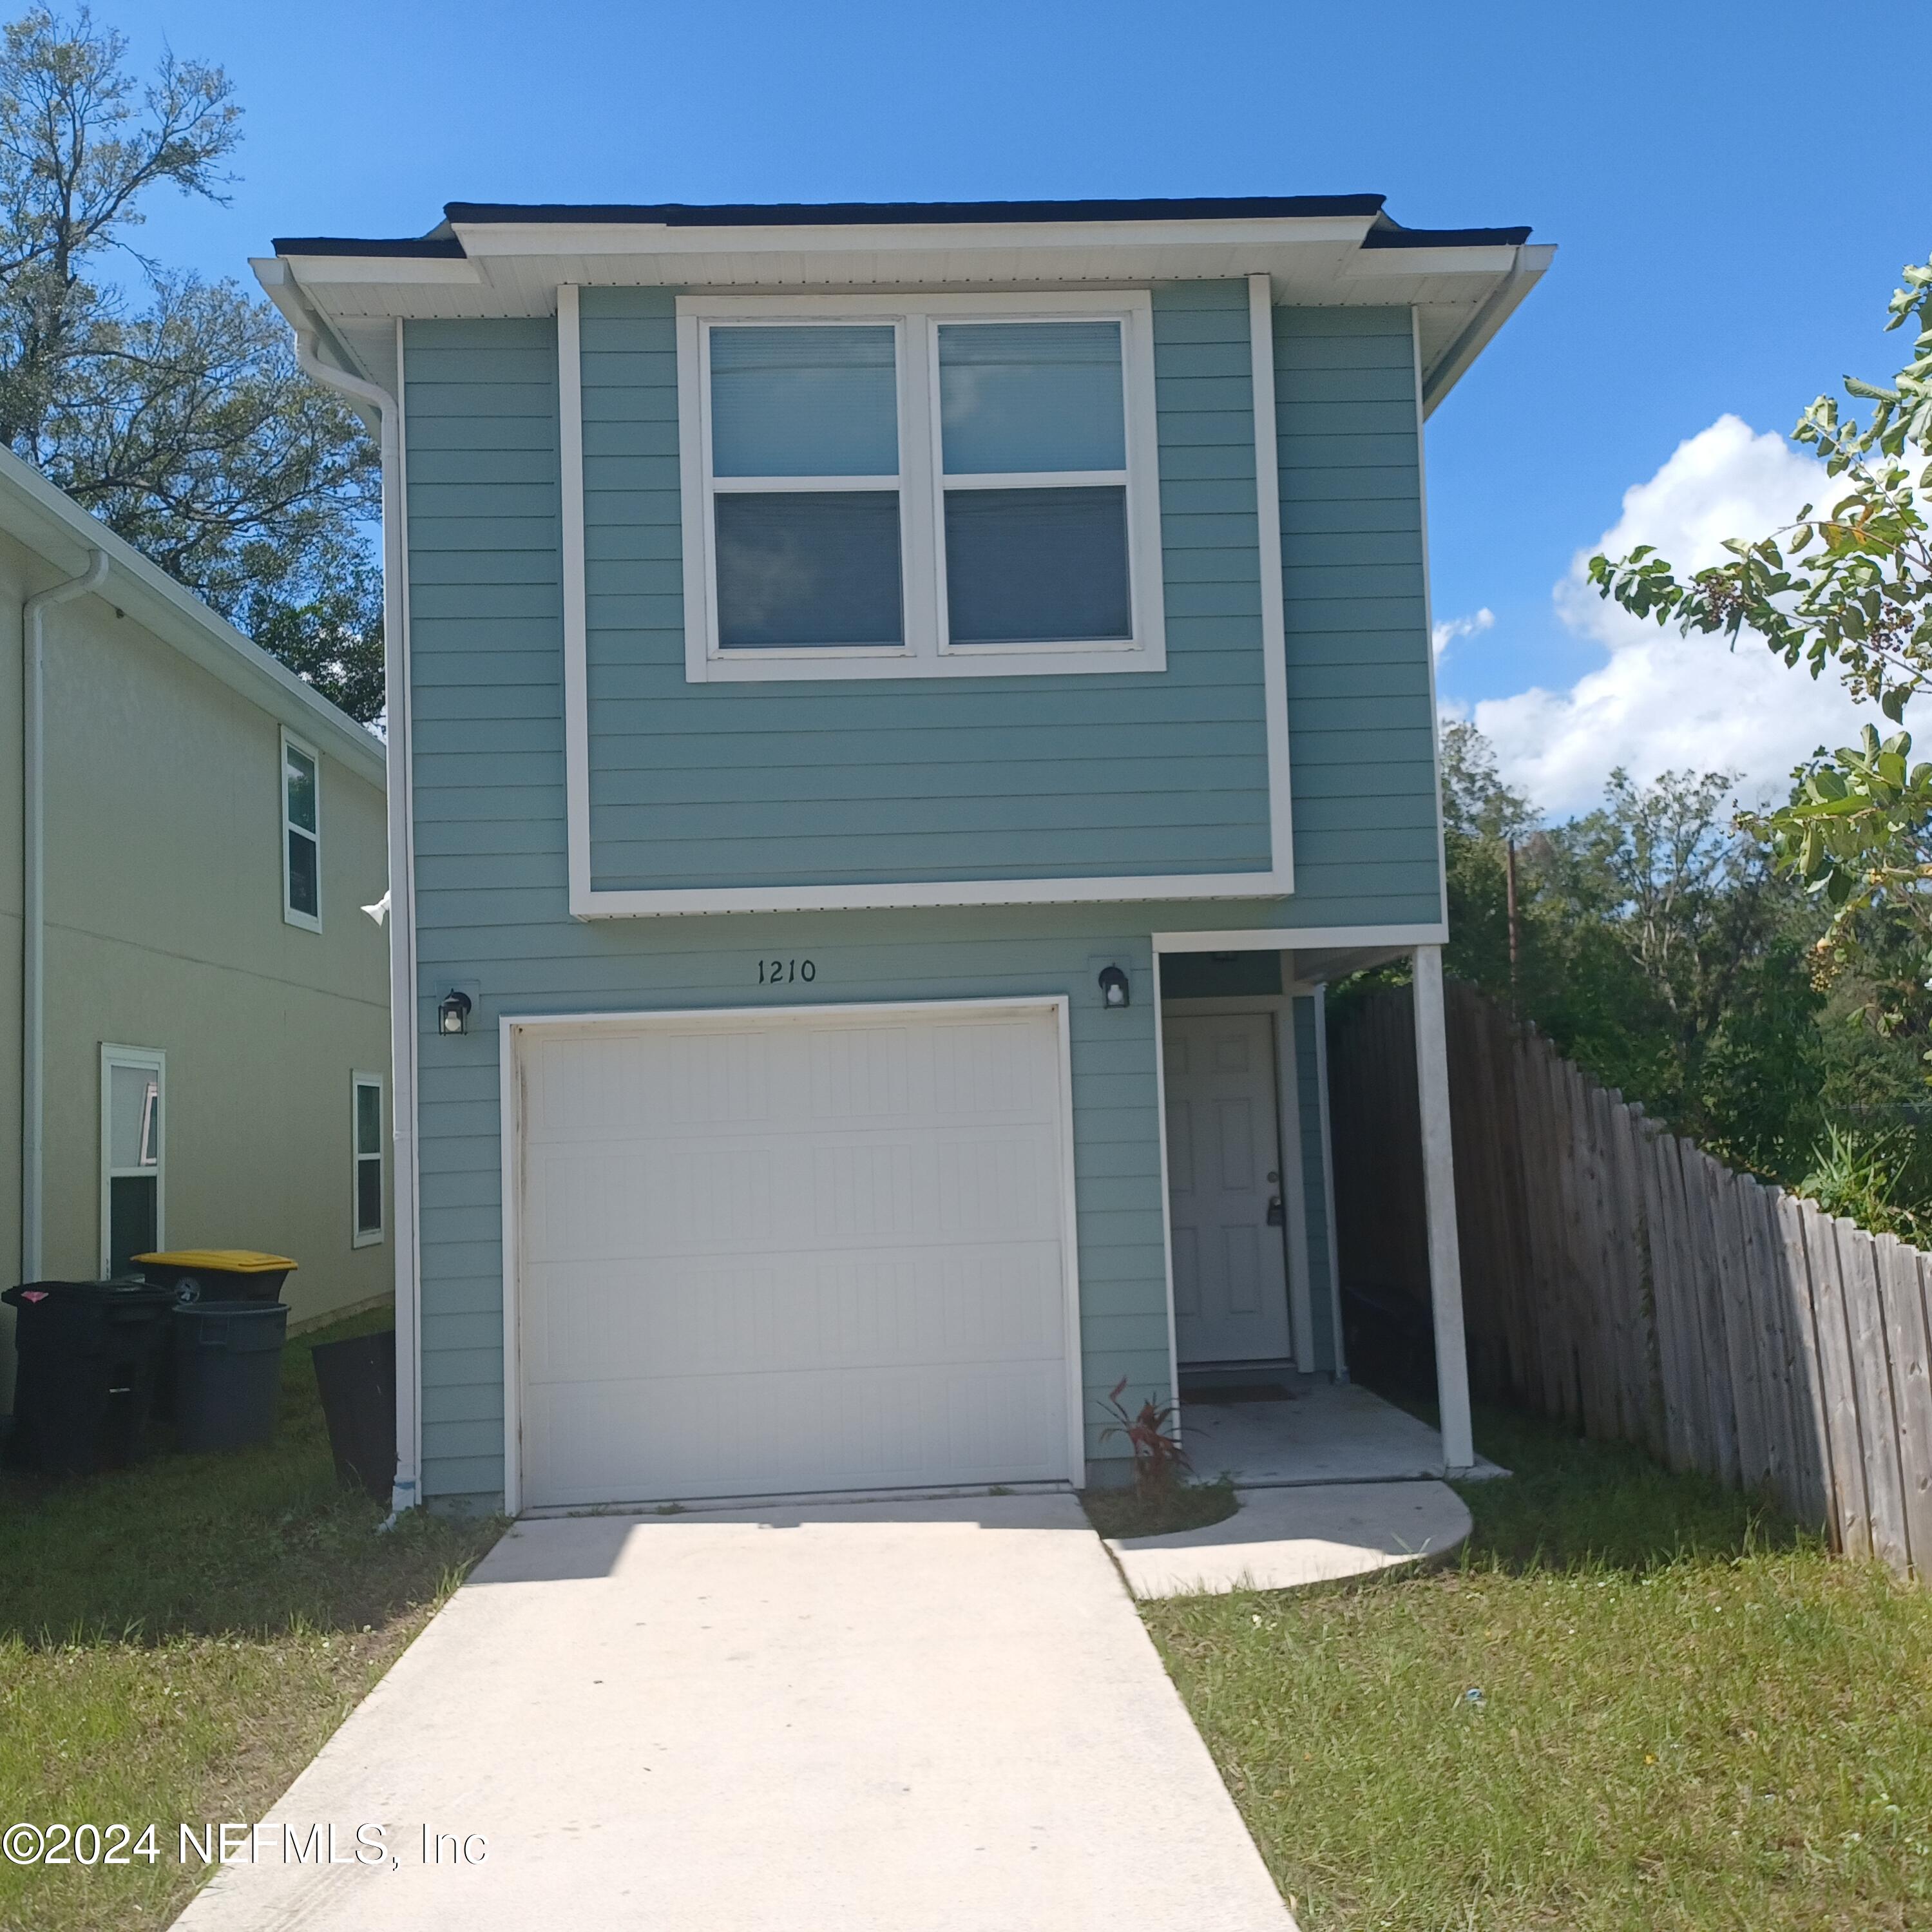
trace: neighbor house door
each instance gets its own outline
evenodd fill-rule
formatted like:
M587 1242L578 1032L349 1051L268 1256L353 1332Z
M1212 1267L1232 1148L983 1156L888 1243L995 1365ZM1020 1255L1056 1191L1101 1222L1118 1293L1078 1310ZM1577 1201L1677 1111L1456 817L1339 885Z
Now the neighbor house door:
M1291 1354L1274 1016L1266 1013L1163 1017L1173 1276L1178 1353L1182 1364L1281 1359Z

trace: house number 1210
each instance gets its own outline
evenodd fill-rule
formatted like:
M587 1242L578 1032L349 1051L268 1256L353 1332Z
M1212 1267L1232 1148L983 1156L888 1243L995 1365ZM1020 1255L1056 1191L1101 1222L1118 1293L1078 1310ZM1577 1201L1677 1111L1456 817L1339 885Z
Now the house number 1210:
M816 975L815 963L810 959L760 959L758 964L759 984L766 985L814 981Z

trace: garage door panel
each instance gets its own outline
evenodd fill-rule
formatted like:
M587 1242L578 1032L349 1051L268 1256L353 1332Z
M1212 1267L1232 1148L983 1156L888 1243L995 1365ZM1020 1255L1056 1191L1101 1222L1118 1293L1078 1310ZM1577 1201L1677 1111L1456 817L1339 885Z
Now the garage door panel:
M610 1023L593 1032L526 1036L519 1296L526 1494L536 1504L1018 1480L1066 1475L1070 1452L1061 1100L1058 1032L1050 1013L760 1022Z
M938 1360L977 1366L1061 1358L1064 1338L1059 1306L1060 1258L1058 1245L1042 1243L877 1256L860 1250L811 1257L800 1264L683 1258L656 1263L646 1274L597 1263L546 1265L526 1286L542 1318L526 1323L526 1378L531 1382L673 1378L687 1375L834 1366L912 1366Z
M793 1373L696 1376L646 1387L617 1380L577 1388L533 1388L524 1423L530 1482L548 1503L562 1505L671 1498L1054 1480L1066 1472L1064 1378L1058 1363L992 1371L842 1370L806 1377Z

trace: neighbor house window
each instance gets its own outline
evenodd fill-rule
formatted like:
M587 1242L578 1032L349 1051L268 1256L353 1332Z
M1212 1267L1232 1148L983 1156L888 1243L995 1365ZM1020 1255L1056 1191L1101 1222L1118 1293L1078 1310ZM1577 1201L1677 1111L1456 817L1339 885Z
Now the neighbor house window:
M352 1076L353 1207L352 1210L353 1246L362 1246L381 1241L384 1228L384 1161L382 1130L383 1083L380 1076L359 1072Z
M100 1056L100 1249L101 1274L110 1277L129 1273L134 1256L161 1248L165 1240L165 1054L158 1050L104 1044Z
M320 758L314 748L285 730L281 734L284 903L285 919L289 923L320 932Z
M1164 653L1149 310L1146 296L979 297L681 298L681 420L686 469L687 674L696 678L953 675L1162 668Z

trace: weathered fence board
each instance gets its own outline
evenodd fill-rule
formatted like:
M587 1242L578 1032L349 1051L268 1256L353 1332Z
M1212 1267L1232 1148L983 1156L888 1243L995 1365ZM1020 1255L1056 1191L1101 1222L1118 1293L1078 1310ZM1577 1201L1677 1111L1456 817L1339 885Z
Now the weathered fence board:
M1826 1215L1814 1204L1728 1169L1564 1061L1545 1040L1468 988L1447 988L1457 1210L1473 1392L1560 1417L1588 1436L1631 1440L1667 1464L1775 1496L1800 1520L1825 1526L1835 1548L1932 1576L1932 1256ZM1340 1257L1344 1285L1397 1289L1426 1302L1428 1287L1420 1176L1401 1145L1417 1122L1413 1025L1406 990L1392 989L1338 1011L1330 1054Z

